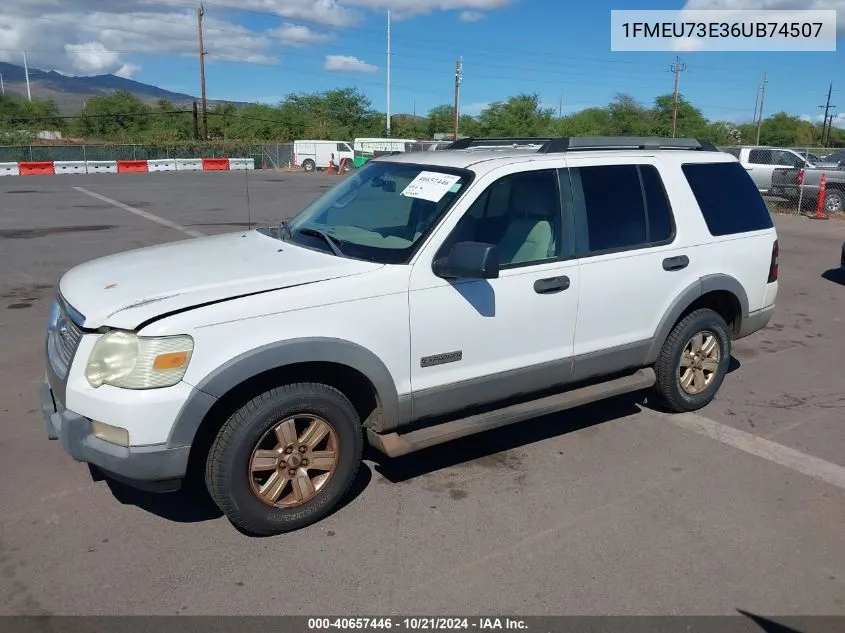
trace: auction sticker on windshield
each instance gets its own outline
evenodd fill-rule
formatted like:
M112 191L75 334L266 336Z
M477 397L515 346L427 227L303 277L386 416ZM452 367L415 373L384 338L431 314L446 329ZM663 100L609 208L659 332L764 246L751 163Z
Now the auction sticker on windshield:
M456 182L460 180L460 176L427 171L422 171L411 181L401 193L404 196L422 199L437 203L451 189Z

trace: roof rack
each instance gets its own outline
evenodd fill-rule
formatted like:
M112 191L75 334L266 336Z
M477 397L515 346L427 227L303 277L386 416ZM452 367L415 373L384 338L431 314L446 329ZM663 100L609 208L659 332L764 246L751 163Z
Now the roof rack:
M453 142L444 149L467 149L471 148L540 145L536 153L560 153L570 151L613 150L624 149L657 150L662 149L678 149L719 152L711 142L688 138L641 137L633 136L608 136L604 137L492 137L463 138Z

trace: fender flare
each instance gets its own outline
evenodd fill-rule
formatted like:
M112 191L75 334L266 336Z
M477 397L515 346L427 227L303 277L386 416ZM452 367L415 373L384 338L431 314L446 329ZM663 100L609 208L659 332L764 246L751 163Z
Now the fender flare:
M734 295L739 301L741 314L735 328L738 332L742 321L749 313L749 300L744 288L740 282L732 276L720 273L702 277L682 291L669 306L657 328L650 347L646 361L647 365L654 364L672 328L684 311L693 303L702 296L712 291L727 291Z
M377 401L385 427L394 427L405 412L400 410L400 401L394 380L384 363L371 351L355 343L340 339L324 337L309 337L272 343L246 352L228 361L210 373L198 383L183 406L172 427L167 442L168 447L190 445L208 412L214 404L234 387L264 372L303 362L331 362L355 369L369 379L375 389Z

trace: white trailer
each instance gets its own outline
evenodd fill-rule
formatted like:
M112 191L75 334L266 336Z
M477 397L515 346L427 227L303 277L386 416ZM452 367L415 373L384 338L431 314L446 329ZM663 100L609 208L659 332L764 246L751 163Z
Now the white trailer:
M351 166L354 156L353 148L346 141L320 140L295 140L294 145L293 165L309 172L319 169L324 169L328 167L331 161L336 169L343 159L348 159L347 169Z

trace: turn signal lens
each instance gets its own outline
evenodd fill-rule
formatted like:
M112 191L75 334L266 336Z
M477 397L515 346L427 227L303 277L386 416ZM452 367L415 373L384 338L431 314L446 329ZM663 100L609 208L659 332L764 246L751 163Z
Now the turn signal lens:
M178 369L183 367L187 364L188 358L188 353L184 351L172 352L158 355L155 359L153 365L153 369L156 371L164 371Z

